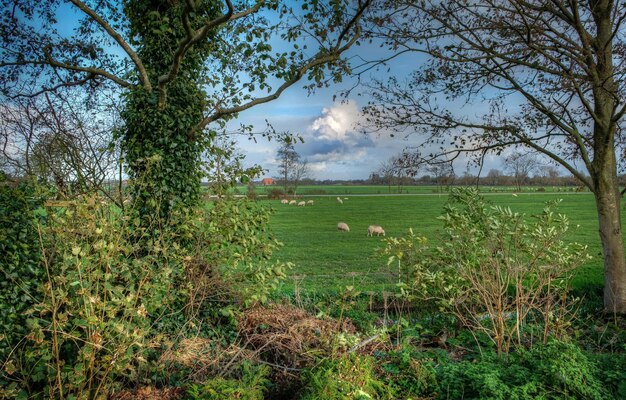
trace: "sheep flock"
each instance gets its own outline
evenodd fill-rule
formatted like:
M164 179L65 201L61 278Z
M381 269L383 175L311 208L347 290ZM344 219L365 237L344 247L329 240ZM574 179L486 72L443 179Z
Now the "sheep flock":
M286 205L296 205L299 207L312 206L315 204L314 200L302 200L298 201L293 199L291 200L285 199L281 199L281 204ZM382 226L378 225L369 225L367 229L367 236L373 237L374 235L379 236L385 236L385 231ZM344 222L338 222L336 226L338 231L347 232L351 232L348 224ZM337 197L336 200L338 204L343 204L345 200L348 200L347 196L346 198Z

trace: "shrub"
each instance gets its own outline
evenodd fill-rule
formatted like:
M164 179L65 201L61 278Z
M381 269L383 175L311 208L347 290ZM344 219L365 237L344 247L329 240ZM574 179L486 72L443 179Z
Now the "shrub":
M556 341L543 345L539 345L528 351L521 349L508 355L498 355L491 353L474 362L467 361L443 364L438 371L439 384L441 389L439 397L444 399L521 400L543 399L550 400L566 399L595 400L606 399L608 394L602 386L598 378L598 372L596 368L576 345Z
M154 322L171 312L170 306L175 303L177 293L171 290L173 277L180 272L181 264L180 248L171 237L149 234L149 248L142 242L129 240L137 237L139 222L129 216L121 216L107 203L95 196L91 196L67 203L64 209L49 212L48 226L37 226L46 240L40 267L43 271L41 295L26 314L27 335L15 355L17 369L12 377L24 394L31 398L52 397L96 397L104 395L127 379L136 380L138 371L146 362L150 342L154 337Z
M323 399L328 400L349 400L384 399L391 399L392 395L388 386L376 378L374 371L375 359L365 356L358 356L354 354L349 354L336 359L330 358L323 361L314 369L305 372L305 381L307 385L301 398L303 400Z
M39 228L46 218L43 206L46 194L30 182L10 183L0 178L0 345L0 365L5 366L0 372L0 387L8 386L8 380L17 368L14 361L10 356L12 351L27 334L26 319L27 312L41 297L39 283L43 276L43 271L38 267L41 258ZM0 390L0 397L4 396Z
M284 197L285 197L285 193L282 189L278 188L271 188L268 192L267 190L267 195L268 199L280 199Z
M611 394L613 399L626 399L626 354L620 353L606 353L602 354L593 354L589 357L600 371L602 371L598 376L602 386Z
M508 208L488 205L475 189L454 189L440 219L444 225L444 234L439 247L430 250L425 239L412 233L402 239L388 238L383 253L389 255L388 265L397 263L401 278L399 286L404 296L436 301L441 310L453 313L464 325L477 332L485 333L492 341L498 352L508 352L513 343L522 345L525 324L533 319L539 319L544 328L542 335L545 344L551 334L560 334L566 323L568 312L566 298L572 270L588 258L586 247L576 243L567 243L563 239L570 226L567 217L552 211L557 203L548 203L541 214L534 216L534 222L529 222L524 214L515 213Z
M265 391L269 382L267 378L269 368L265 366L256 366L249 363L242 363L241 377L237 379L233 378L228 379L219 377L208 380L202 384L198 384L190 385L184 398L192 400L213 400L230 399L253 400L263 400Z
M405 346L398 350L388 353L377 362L378 368L385 382L388 382L393 392L393 398L430 398L438 392L438 385L435 366L437 362L450 362L434 352L417 351Z

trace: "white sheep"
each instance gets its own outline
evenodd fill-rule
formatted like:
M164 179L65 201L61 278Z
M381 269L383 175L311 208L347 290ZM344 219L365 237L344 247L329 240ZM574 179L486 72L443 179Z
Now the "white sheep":
M341 198L339 197L337 197L337 202L341 204L343 204L343 202Z
M305 201L301 201L296 205L301 206L305 206L306 204L306 202Z
M385 232L383 228L381 226L375 225L371 225L368 227L368 231L367 236L373 236L374 233L378 234L377 235L378 237L381 233L384 237L385 236Z
M282 199L281 202L281 204L288 204L289 202L290 201L286 199Z
M345 231L348 232L350 231L349 227L346 223L340 222L337 225L337 229L341 231Z
M307 203L307 205L314 205L314 200L308 200Z
M291 200L290 202L289 200L289 205L296 205L297 201L296 203L296 200Z

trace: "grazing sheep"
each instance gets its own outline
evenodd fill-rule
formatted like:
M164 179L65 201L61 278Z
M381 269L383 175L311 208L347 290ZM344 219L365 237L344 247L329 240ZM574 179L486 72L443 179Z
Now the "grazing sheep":
M288 204L289 202L290 201L286 199L282 199L281 202L281 204Z
M301 201L296 205L301 206L305 206L306 204L306 202L305 201Z
M314 200L308 200L307 203L307 205L314 205Z
M348 232L350 231L349 226L345 223L341 222L337 224L337 229L341 231L344 231Z
M381 233L384 237L385 236L385 232L383 228L381 226L375 225L370 225L368 228L368 236L373 236L374 233L378 234L377 235L379 237Z
M341 204L343 204L343 202L341 198L339 197L337 197L337 202Z
M296 200L291 200L289 203L289 205L295 205L297 204Z

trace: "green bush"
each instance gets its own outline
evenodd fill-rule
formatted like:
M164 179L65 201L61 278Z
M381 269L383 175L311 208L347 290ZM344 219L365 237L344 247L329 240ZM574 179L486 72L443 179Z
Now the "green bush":
M314 400L318 399L333 400L355 400L378 399L389 399L393 398L389 387L377 378L374 373L375 360L370 357L348 354L335 359L331 358L324 360L315 368L304 373L304 378L306 385L303 395L299 398L303 400Z
M381 373L385 382L387 381L393 392L393 398L430 398L438 392L438 385L436 371L435 367L437 362L449 362L443 351L439 354L435 351L428 352L415 350L407 346L380 357L378 364Z
M95 398L106 394L127 380L136 380L138 372L146 363L151 341L156 335L155 324L171 313L178 294L172 287L173 278L182 270L181 247L169 236L150 233L148 242L132 240L140 236L138 219L127 215L121 215L106 202L94 195L67 203L63 209L49 212L46 226L36 226L45 239L44 255L39 266L43 272L41 279L41 295L25 315L28 332L15 354L16 370L11 378L20 389L20 395L32 398L60 397Z
M285 196L285 192L282 189L278 188L272 188L267 191L267 198L270 199L280 199L284 197Z
M488 354L473 362L469 361L442 364L437 371L440 389L439 399L447 399L516 400L530 400L534 399L557 400L565 399L600 400L608 398L608 393L603 387L596 367L576 345L554 341L544 345L538 345L527 351L522 349L507 355Z
M18 184L13 184L0 179L0 364L5 367L0 373L0 386L4 387L8 378L4 373L11 375L16 367L14 361L9 358L12 351L27 334L26 313L41 297L39 284L44 274L39 265L41 257L38 223L44 223L45 213L43 206L45 196L34 184L25 181Z
M611 394L613 399L626 399L626 354L620 353L604 353L602 354L593 354L589 356L590 360L594 363L601 372L598 377L603 387Z
M263 400L269 381L267 377L270 369L265 366L254 366L248 363L243 363L241 377L238 379L228 379L219 377L209 380L202 384L189 385L184 399L195 400L216 400L229 399L252 400Z
M404 238L387 238L383 254L388 255L388 264L398 269L400 294L409 300L436 304L440 310L454 315L464 326L487 335L499 352L508 352L513 345L521 346L532 341L525 337L525 325L539 320L544 328L542 336L544 344L551 335L561 335L569 320L567 295L573 270L588 259L585 246L563 240L570 227L567 217L554 211L557 202L548 203L541 214L529 218L508 208L489 205L476 189L454 189L440 219L443 224L443 237L438 247L428 248L426 239L411 232Z

